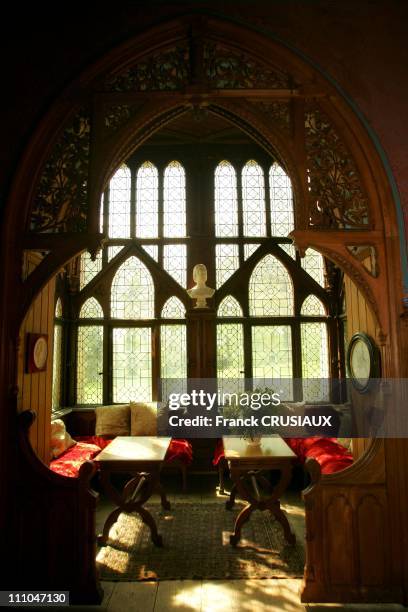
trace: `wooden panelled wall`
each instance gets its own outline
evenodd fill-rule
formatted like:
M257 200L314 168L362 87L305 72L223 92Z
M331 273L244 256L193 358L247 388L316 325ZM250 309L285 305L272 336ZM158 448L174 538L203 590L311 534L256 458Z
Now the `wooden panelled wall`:
M349 277L345 275L345 288L346 304L347 326L347 344L355 333L363 332L370 336L376 342L378 328L373 315L368 306L363 294ZM370 401L370 394L361 394L356 391L353 392L352 402L356 409L354 414L358 414L359 409L364 410L364 405ZM369 444L370 439L354 439L352 445L354 458L356 459L362 455Z
M30 409L36 411L37 417L30 431L30 439L33 449L44 463L49 464L49 447L52 393L52 367L55 279L52 279L43 289L33 303L24 320L20 330L18 362L18 393L17 406L19 412ZM48 354L46 370L44 372L26 373L26 355L27 333L41 333L48 334ZM39 255L31 253L26 255L25 268L25 274L29 274L38 263Z

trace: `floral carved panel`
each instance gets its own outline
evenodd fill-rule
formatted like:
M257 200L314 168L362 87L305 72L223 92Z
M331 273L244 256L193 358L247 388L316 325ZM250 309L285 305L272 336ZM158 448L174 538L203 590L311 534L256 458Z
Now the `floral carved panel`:
M85 231L87 219L88 176L90 141L90 119L88 114L83 108L70 120L54 146L50 155L44 166L35 195L30 222L30 231L39 232L72 232Z
M306 109L305 120L305 130L309 188L310 194L310 224L314 227L331 227L340 229L361 228L367 228L369 223L368 202L355 161L328 118L319 108L310 104Z

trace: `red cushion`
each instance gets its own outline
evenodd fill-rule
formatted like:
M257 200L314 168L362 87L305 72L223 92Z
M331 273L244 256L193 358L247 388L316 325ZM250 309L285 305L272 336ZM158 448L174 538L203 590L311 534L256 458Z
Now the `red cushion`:
M79 470L81 466L85 461L90 460L100 452L100 447L94 444L88 444L83 442L79 442L68 449L57 458L50 462L50 469L55 472L61 475L71 477L78 477Z
M186 465L189 465L192 461L193 457L192 448L191 444L185 439L172 439L171 441L164 460L167 464L175 460L179 460Z
M216 443L216 447L215 447L213 460L212 462L214 466L217 466L221 459L225 458L224 448L222 439L218 439Z
M113 439L114 439L114 437L106 438L101 436L93 435L91 436L75 436L75 440L79 442L83 442L89 444L93 444L97 446L102 450L107 446L108 446Z
M310 457L316 459L320 465L322 474L334 473L343 469L353 463L353 456L348 450L341 445L337 443L332 439L320 438L310 445L310 446L306 452L306 458Z

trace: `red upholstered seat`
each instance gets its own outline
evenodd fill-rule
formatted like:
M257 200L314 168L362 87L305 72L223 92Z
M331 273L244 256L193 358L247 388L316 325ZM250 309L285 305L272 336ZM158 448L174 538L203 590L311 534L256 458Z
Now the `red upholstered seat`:
M64 476L73 477L78 477L79 470L81 466L85 461L93 459L101 450L99 446L82 442L79 442L63 452L59 457L50 462L50 469L56 473Z
M313 458L320 464L322 474L328 474L337 472L342 470L349 466L353 463L353 456L349 451L337 442L335 438L312 437L310 438L285 438L286 442L296 455L301 463L305 462L308 457ZM225 457L222 439L217 441L216 447L214 452L213 465L218 466L220 460Z
M61 475L72 477L77 477L81 465L86 461L92 459L102 450L109 445L113 438L106 438L94 435L95 436L76 436L77 443L59 456L58 458L51 461L50 466L51 470ZM170 463L178 461L185 465L189 465L192 461L193 456L191 444L187 440L181 439L172 439L165 457L165 463Z

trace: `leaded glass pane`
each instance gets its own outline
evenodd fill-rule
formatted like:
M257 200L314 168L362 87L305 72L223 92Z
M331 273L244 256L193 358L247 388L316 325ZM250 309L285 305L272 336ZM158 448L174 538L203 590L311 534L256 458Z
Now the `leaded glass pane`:
M293 288L291 279L285 267L273 255L266 255L256 266L251 276L249 284L249 297L250 315L255 316L284 316L293 315Z
M238 380L244 378L244 359L243 336L243 328L242 324L234 323L223 323L217 325L217 375L220 387L225 387L221 390L225 392L228 385L222 382L229 379ZM244 389L237 389L236 387L230 391L241 391Z
M216 244L216 284L217 288L227 281L230 277L239 267L239 253L237 244Z
M323 287L325 286L324 277L324 260L321 254L313 249L309 248L306 252L305 256L301 260L301 264L303 269L318 283Z
M136 236L143 238L156 238L158 235L158 172L156 167L151 162L147 161L142 164L138 170L136 180Z
M220 317L242 317L243 315L241 307L236 299L230 295L227 295L222 301L219 306L217 315Z
M243 230L245 236L266 236L266 230L265 193L263 170L255 160L251 160L247 162L242 171L242 193L243 215Z
M267 380L267 379L292 378L292 351L291 328L288 326L254 326L252 329L252 352L253 378ZM292 397L287 397L283 399L292 399Z
M108 223L109 227L108 234L110 238L126 238L130 237L130 204L131 174L129 169L125 164L116 171L110 182L109 189L109 210Z
M62 317L62 303L60 298L58 298L55 308L55 317L58 318Z
M175 296L171 296L166 302L163 307L161 316L162 318L179 319L185 319L185 308L181 301Z
M186 287L186 272L187 260L186 245L182 244L174 244L170 245L164 245L163 250L163 267L182 287Z
M275 162L271 166L269 174L271 209L271 232L273 236L287 236L294 228L293 202L291 181L280 165Z
M161 325L161 377L164 379L174 379L181 380L187 378L186 334L186 325Z
M109 246L107 250L107 259L109 263L123 248L122 246L121 246Z
M325 323L301 323L301 332L302 362L303 393L304 399L310 400L324 400L329 394L329 384L328 377L329 373L328 352L327 327Z
M238 236L238 211L237 188L236 174L234 168L228 161L224 160L217 167L215 171L215 233L217 237L223 237L227 236L232 237Z
M101 305L93 296L85 301L80 310L79 318L103 318L103 311Z
M247 243L249 244L244 244L244 259L246 260L257 250L260 245L261 244Z
M157 263L158 261L158 246L156 245L142 245L142 247Z
M82 253L80 263L80 289L82 290L102 269L102 253L103 252L99 251L94 261L91 260L91 255L87 252Z
M103 326L79 326L78 331L77 366L77 404L101 404L103 400L103 379L102 375L103 367Z
M152 278L148 270L140 260L133 256L125 261L118 269L112 283L111 300L111 316L115 318L128 319L149 319L154 317L154 287Z
M61 406L61 378L62 356L62 326L59 324L54 325L53 352L53 359L52 382L52 410L58 410Z
M293 244L280 244L279 247L283 250L294 260L296 260L296 250Z
M152 401L151 353L151 328L114 328L113 333L113 402L146 401Z
M103 233L104 231L104 194L102 194L100 202L100 232Z
M301 315L312 316L324 316L326 313L323 305L321 301L314 295L309 295L304 301L302 305L301 311Z
M172 161L167 166L164 173L164 190L163 213L163 232L165 237L182 237L186 235L186 197L185 174L183 166L177 161Z

